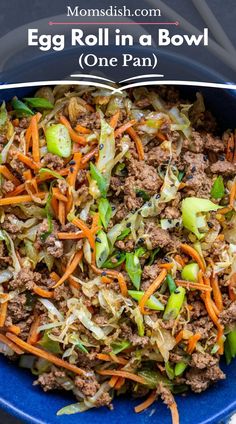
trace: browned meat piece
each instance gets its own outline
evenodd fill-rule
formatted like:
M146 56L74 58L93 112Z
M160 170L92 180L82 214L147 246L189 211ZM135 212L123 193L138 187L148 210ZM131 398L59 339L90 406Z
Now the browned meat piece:
M165 164L167 164L170 158L170 155L168 151L163 149L159 146L156 146L149 150L146 156L145 160L147 164L152 166L157 167L160 165Z
M77 376L75 378L75 386L86 396L94 396L100 387L100 385L97 381L95 375L91 372L89 373L92 374L87 377L81 378L83 377Z
M223 379L225 379L225 374L220 370L219 366L215 365L201 371L197 368L194 368L187 372L186 377L186 384L191 386L191 390L197 393L199 393L207 389L211 383L213 383Z
M59 170L63 168L64 166L64 160L58 156L50 153L47 153L44 158L43 161L43 165L48 168L54 170Z
M82 112L77 120L77 124L79 124L87 128L92 130L96 129L100 129L100 124L101 120L100 115L98 112L92 113L83 113Z
M175 207L169 206L167 206L161 214L162 219L163 218L172 219L178 219L180 217L181 213L179 209Z
M4 221L1 225L3 229L12 234L16 234L20 232L19 229L19 227L17 223L15 223L17 218L13 214L9 214L5 216L5 220Z
M203 303L203 302L197 300L192 303L191 304L193 308L190 312L191 318L193 320L194 320L200 317L208 315L205 307Z
M6 325L15 324L21 321L27 320L30 315L32 312L32 306L30 303L28 304L26 295L24 294L19 294L9 301L8 306L8 314L6 322Z
M191 357L190 366L194 368L203 369L208 368L214 366L218 363L218 358L215 357L207 353L193 353Z
M236 323L236 301L234 302L232 302L229 307L223 310L220 315L220 319L221 323L225 326L227 326L231 324Z
M110 189L112 189L115 193L116 196L119 196L120 193L123 192L123 182L120 178L116 176L112 176L111 178L110 185Z
M127 240L120 240L115 243L115 246L119 249L126 252L130 252L134 250L135 245L135 241L133 239L129 239Z
M55 367L52 367L52 371L45 373L41 374L38 378L33 384L36 385L40 385L45 392L53 390L57 390L64 389L64 385L65 379L69 379L68 378L65 372L60 370Z
M143 98L135 102L135 104L137 107L142 109L143 108L150 106L150 104L151 104L149 99L147 97L143 97Z
M192 130L192 134L190 138L189 139L185 139L183 145L183 149L185 149L191 152L198 153L203 152L204 148L204 139L202 135L198 132L194 130Z
M9 282L9 287L14 290L16 289L25 291L27 290L31 290L34 284L40 284L42 279L42 277L40 273L36 272L32 272L31 270L27 269L22 269L16 276L14 279Z
M210 169L213 174L222 174L226 176L231 176L235 175L236 171L236 164L234 163L229 162L225 160L223 161L218 161L215 163L211 165Z
M106 406L110 406L108 407L112 408L111 403L112 399L108 392L103 392L105 393L102 393L100 397L97 399L96 400L96 407Z
M57 230L57 224L53 222L53 230L51 234L47 237L45 241L42 242L41 238L41 235L48 231L48 221L45 219L42 223L38 231L37 236L37 244L39 248L42 246L46 249L49 254L56 258L60 258L63 254L63 243L57 237L57 233L56 228Z
M189 196L193 196L207 198L209 195L212 185L212 179L208 178L204 170L209 166L209 162L206 156L200 153L198 154L187 152L186 153L183 158L187 166L186 173L185 178L184 176L184 181L186 185L185 190Z
M64 195L67 193L67 184L65 180L58 180L58 187L61 193Z
M143 190L151 196L158 192L162 184L162 181L154 167L148 165L142 162L132 159L130 162L128 167L129 175L126 179L124 185L125 202L129 210L135 209L141 206L144 200L139 196L139 191Z
M206 316L194 321L187 324L187 329L194 332L195 333L200 333L202 339L206 339L210 337L215 335L214 329L214 325L207 315Z
M138 346L145 347L149 342L149 337L145 336L141 337L135 334L132 334L129 340L130 340L133 346Z
M14 190L15 186L11 181L4 181L3 186L2 184L2 189L3 193L7 194L8 193L9 193Z
M152 246L152 250L158 247L162 248L166 248L168 250L172 250L177 248L180 243L179 241L174 239L174 237L171 237L167 230L164 230L160 228L153 222L148 222L145 229L145 234L149 235L149 240Z
M212 134L206 133L205 137L205 141L204 148L211 151L218 153L219 152L224 152L225 148L225 144L224 144L223 140L218 137L213 136Z
M159 268L157 264L155 264L148 266L148 265L144 267L142 275L142 279L145 280L149 280L149 278L152 282L155 279L159 272Z

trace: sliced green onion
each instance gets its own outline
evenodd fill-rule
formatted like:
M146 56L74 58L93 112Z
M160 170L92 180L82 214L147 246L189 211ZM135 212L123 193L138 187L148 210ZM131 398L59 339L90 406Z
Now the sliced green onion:
M205 236L199 232L199 229L197 223L198 214L201 213L206 212L215 211L221 208L221 206L215 204L209 200L207 199L198 198L194 197L188 197L190 198L185 198L182 203L182 218L183 226L195 234L198 239L200 239Z
M214 182L211 191L211 196L215 199L220 199L224 196L225 192L224 182L222 176L218 176Z
M146 307L153 310L163 311L164 310L164 306L153 294L147 301L145 304ZM140 291L128 290L128 294L135 300L140 301L142 298L145 292L144 291Z
M183 373L187 367L187 364L185 362L181 361L182 362L178 362L175 366L174 372L176 377L177 377L183 374Z
M159 251L160 251L160 249L158 246L157 248L151 251L148 263L149 266L153 264Z
M48 99L37 97L33 97L35 98L24 98L24 101L32 107L38 109L36 108L43 109L53 109L53 104L47 100Z
M173 380L175 377L175 372L173 368L170 364L168 360L166 363L165 361L165 370L167 375L170 380Z
M58 341L51 340L49 337L47 332L44 332L42 339L37 343L41 346L46 350L50 352L50 353L57 354L61 354L62 352L60 345Z
M97 233L95 246L96 248L96 263L99 268L103 266L104 263L107 259L109 255L109 247L108 240L106 234L103 230L101 230Z
M183 269L182 270L181 275L184 280L192 281L193 282L197 282L198 278L199 268L199 266L196 262L185 265Z
M174 292L175 291L177 287L171 275L169 273L166 278L166 279L170 293Z
M140 189L137 189L135 190L136 194L137 197L141 197L144 201L148 201L150 199L150 195L144 190Z
M52 170L48 168L41 168L39 171L40 176L42 174L48 174L53 176L58 179L64 179L60 174L55 171Z
M130 228L125 228L117 238L117 241L122 240L128 236L130 234L131 230Z
M163 317L164 320L168 320L175 319L177 318L184 302L186 292L185 288L181 287L177 287L177 289L173 292L171 294L168 299L167 303Z
M235 329L229 332L226 338L225 345L224 343L225 349L225 353L226 361L227 365L230 364L231 360L236 357L236 327Z
M135 253L131 253L127 252L126 255L126 261L125 268L133 284L138 291L140 287L142 271L139 259L137 254Z
M112 353L117 354L121 352L131 346L131 343L127 340L123 340L119 341L116 341L111 344L112 349Z
M109 202L106 198L101 198L100 200L99 198L98 206L99 216L105 229L107 229L110 219L112 215L112 210L111 206Z
M0 109L0 127L2 127L6 124L8 116L7 113L6 106L5 102L3 102Z
M101 194L101 196L106 197L108 186L108 182L107 180L97 168L91 161L90 164L90 171L92 179L97 183L97 186Z
M13 108L17 113L19 116L30 115L34 115L33 111L26 105L21 101L17 99L13 99L11 103Z
M182 181L183 177L184 177L185 173L184 171L179 171L178 176L178 180L181 181Z
M58 156L68 158L71 154L71 141L69 133L67 129L64 125L60 124L50 125L46 130L45 135L46 139L48 152L49 152Z
M126 256L125 252L116 251L103 263L103 267L106 268L111 269L115 268L119 266L125 261L126 257Z

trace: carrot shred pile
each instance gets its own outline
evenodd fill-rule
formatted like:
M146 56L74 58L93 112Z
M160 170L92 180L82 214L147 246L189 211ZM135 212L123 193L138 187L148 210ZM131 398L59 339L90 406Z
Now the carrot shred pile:
M143 411L149 407L156 401L157 397L157 395L156 391L152 391L151 393L146 400L134 408L135 412L138 413L142 412Z
M81 250L77 252L76 252L72 260L68 266L64 274L60 279L53 287L54 290L56 288L65 282L73 273L76 269L78 265L82 258L83 254L82 250Z
M139 307L142 314L145 314L145 305L148 300L153 293L158 289L165 278L167 274L167 273L166 269L163 269L156 279L153 282L146 291L139 302Z
M144 150L143 146L142 141L136 132L132 127L131 127L126 130L126 131L134 141L135 143L138 154L139 160L144 160Z
M190 354L192 354L196 347L197 342L200 340L201 336L201 334L197 333L190 337L190 338L188 342L187 351Z
M82 145L85 145L86 143L86 138L83 136L77 134L76 131L73 130L69 122L65 117L61 115L60 117L60 121L67 129L70 135L72 141Z
M47 360L55 365L66 369L76 374L80 375L84 375L85 371L80 368L65 361L48 352L45 351L29 344L29 343L25 342L21 339L15 335L11 333L6 333L6 337L9 339L22 350L31 353L36 356L40 357Z

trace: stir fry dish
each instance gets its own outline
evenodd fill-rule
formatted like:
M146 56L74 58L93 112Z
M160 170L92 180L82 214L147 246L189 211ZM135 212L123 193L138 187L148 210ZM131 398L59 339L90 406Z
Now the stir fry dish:
M135 413L141 412L160 399L170 408L173 424L180 422L174 395L190 390L199 393L226 376L218 365L222 354L229 365L236 354L236 135L231 129L222 133L211 113L207 110L201 93L197 93L194 101L183 100L176 89L168 87L136 88L126 92L71 85L40 88L33 96L1 103L0 115L0 351L21 367L30 369L43 391L61 390L73 393L75 402L58 411L58 415L75 413L102 406L112 408L112 398L121 395L138 398Z

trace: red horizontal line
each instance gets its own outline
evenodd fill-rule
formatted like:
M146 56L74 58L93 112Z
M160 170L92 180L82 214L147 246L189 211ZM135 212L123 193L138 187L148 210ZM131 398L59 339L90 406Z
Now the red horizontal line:
M49 21L48 24L52 26L53 25L173 25L178 26L179 24L179 22L178 21L174 22L55 22Z

